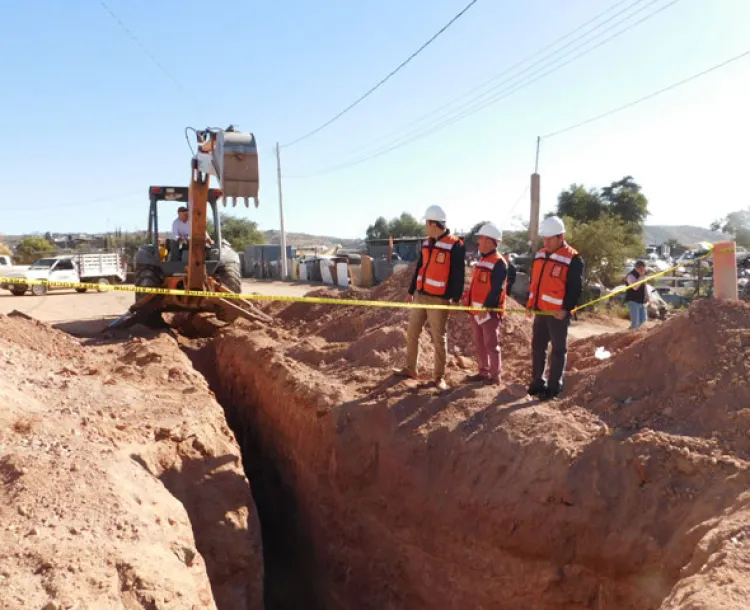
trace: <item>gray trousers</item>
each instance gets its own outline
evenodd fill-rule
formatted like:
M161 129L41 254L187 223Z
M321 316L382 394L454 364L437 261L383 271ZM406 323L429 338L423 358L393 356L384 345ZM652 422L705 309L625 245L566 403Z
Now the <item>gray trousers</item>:
M532 384L540 386L544 383L544 375L547 358L547 349L550 342L552 346L549 367L546 375L548 388L554 392L560 392L563 387L563 379L567 358L567 342L568 330L571 320L569 315L563 321L547 315L540 315L534 317L532 344Z

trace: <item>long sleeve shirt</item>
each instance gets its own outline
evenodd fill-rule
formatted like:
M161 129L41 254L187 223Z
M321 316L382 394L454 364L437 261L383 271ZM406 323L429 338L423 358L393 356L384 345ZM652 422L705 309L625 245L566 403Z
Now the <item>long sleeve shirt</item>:
M450 251L450 272L447 284L446 293L443 298L454 301L459 301L464 291L465 273L465 245L461 242L457 242ZM412 295L417 291L417 278L423 265L422 248L420 248L416 267L408 293ZM430 238L430 252L437 240ZM449 233L447 230L441 237Z
M494 266L491 278L490 291L484 303L484 307L489 308L497 308L503 291L506 278L508 275L508 269L505 262L501 258ZM491 251L483 256L493 253Z
M583 281L585 270L585 265L583 260L579 255L575 255L572 259L568 269L566 284L566 289L562 307L565 311L570 312L576 307L580 298L583 288Z

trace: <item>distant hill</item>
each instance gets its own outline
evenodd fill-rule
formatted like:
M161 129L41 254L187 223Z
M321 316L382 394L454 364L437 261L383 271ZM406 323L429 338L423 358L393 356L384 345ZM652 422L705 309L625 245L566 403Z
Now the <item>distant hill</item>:
M686 225L646 225L644 228L644 241L648 244L662 244L667 242L672 239L684 246L690 246L702 241L713 242L722 241L728 237L721 233L712 231L704 228Z
M327 236L320 236L302 233L293 233L287 232L286 236L287 244L298 248L303 247L340 245L346 249L364 247L364 240L356 239L349 239ZM267 243L272 244L280 244L280 231L276 230L263 231Z

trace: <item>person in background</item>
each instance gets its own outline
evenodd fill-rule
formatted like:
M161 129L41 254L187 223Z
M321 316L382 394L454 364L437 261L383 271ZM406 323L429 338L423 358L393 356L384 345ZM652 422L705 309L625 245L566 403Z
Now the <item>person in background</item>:
M427 237L422 243L415 272L408 292L407 303L413 303L431 305L456 305L463 295L465 276L465 246L463 240L451 234L446 225L446 214L440 206L434 205L428 208L424 217ZM398 376L418 379L419 338L425 323L429 323L431 335L435 350L434 377L434 385L439 390L447 390L445 376L447 353L447 324L450 310L438 309L424 309L414 308L411 312L407 334L407 361L405 367L393 372Z
M648 319L648 315L647 306L649 298L648 288L645 282L633 287L629 287L626 291L625 299L629 309L631 322L630 329L637 329L643 325ZM630 286L643 279L646 274L646 265L644 261L637 261L634 267L628 274L625 279L625 283Z
M502 238L502 232L491 222L483 225L477 233L480 258L474 267L470 286L462 299L463 306L504 310L506 298L506 281L508 273L507 261L497 251L498 244ZM501 350L499 344L498 333L504 312L484 312L480 310L470 314L479 369L478 374L466 377L466 382L478 382L496 385L500 383Z
M532 333L532 378L528 391L529 395L536 396L541 400L552 400L562 392L564 372L567 359L567 340L571 314L578 302L583 288L584 263L578 252L565 241L565 225L559 217L552 216L544 220L539 226L539 234L543 239L543 248L536 253L532 266L527 309L538 314L534 317ZM549 366L545 380L547 349L550 342L552 346Z
M512 296L512 288L516 280L516 275L517 269L513 262L509 259L505 262L507 262L507 272L506 289L506 293L508 296Z

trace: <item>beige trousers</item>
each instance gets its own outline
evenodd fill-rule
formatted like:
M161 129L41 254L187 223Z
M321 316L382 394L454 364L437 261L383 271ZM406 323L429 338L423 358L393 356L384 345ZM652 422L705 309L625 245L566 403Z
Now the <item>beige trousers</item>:
M425 323L428 323L435 351L434 377L436 380L445 376L447 347L447 323L450 311L446 310L420 309L412 309L407 334L407 369L416 375L418 371L419 349L419 338ZM449 302L439 297L424 295L416 293L414 303L432 305L444 305Z

